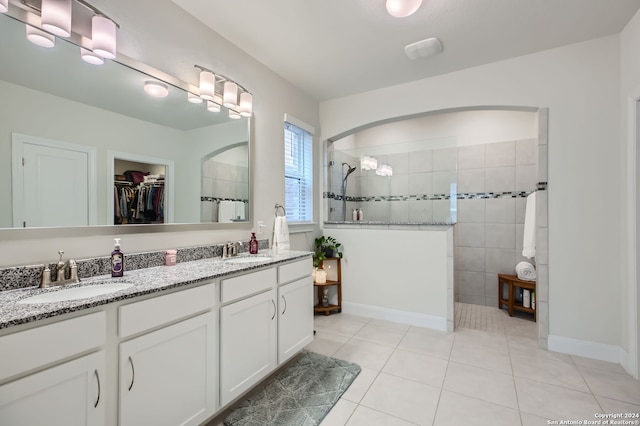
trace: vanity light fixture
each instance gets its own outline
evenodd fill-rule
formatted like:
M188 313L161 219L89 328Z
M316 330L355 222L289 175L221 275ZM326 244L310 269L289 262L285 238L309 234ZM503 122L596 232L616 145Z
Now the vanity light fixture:
M169 92L168 93L168 88L166 84L160 82L154 81L146 81L144 88L145 92L149 95L156 98L163 98L167 96Z
M0 13L4 13L8 12L8 0L0 0Z
M422 0L386 0L386 7L387 11L392 17L403 18L409 16L416 12L422 4Z
M200 82L199 80L200 96L201 98L207 100L213 100L215 93L215 74L208 70L203 69L200 73Z
M212 101L207 101L207 110L211 112L220 112L221 108L220 104L216 103Z
M104 58L101 56L90 50L85 48L81 48L81 58L86 62L93 65L100 65L104 64Z
M377 161L374 157L366 156L362 156L360 160L361 169L364 170L376 170L377 168Z
M71 33L72 5L72 0L42 0L41 14L42 26L43 29L55 35L63 37L69 37Z
M51 48L55 46L55 38L53 35L46 32L38 28L26 24L26 38L32 43L45 48Z
M114 59L116 56L116 30L117 24L113 21L105 16L100 14L97 14L92 17L92 38L93 52L107 59Z
M200 96L190 92L187 92L187 96L188 102L196 104L200 104L203 102L203 98L200 97Z
M232 109L237 107L238 97L238 87L236 83L231 81L227 81L224 83L223 98L223 105L228 108Z
M252 94L247 92L243 92L240 96L239 113L242 117L250 117L252 114Z
M239 119L242 117L240 113L239 112L232 109L229 109L229 118L234 119Z
M389 176L389 177L393 175L393 171L392 167L386 164L383 164L376 170L376 174L380 176Z

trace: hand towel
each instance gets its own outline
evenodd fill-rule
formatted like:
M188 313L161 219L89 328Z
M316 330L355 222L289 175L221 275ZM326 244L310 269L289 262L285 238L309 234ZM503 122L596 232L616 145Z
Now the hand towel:
M515 269L517 275L520 280L529 281L536 281L536 272L535 268L532 264L528 262L522 261L517 264Z
M274 226L273 249L276 250L290 250L289 232L286 217L282 216L276 216Z
M235 216L236 209L234 201L228 201L224 200L219 202L218 207L218 223L231 223Z
M530 259L536 257L536 192L532 192L526 199L526 206L524 224L523 246L522 255L525 257Z

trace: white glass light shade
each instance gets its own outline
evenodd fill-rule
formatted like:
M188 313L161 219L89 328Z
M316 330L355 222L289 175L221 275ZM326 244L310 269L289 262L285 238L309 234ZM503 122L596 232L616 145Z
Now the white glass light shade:
M201 97L190 92L188 92L188 102L196 104L199 104L203 102L203 100Z
M92 18L92 42L93 52L107 59L114 59L116 56L116 23L105 17L100 15L94 15Z
M229 109L229 118L234 119L239 119L242 117L239 112L232 109Z
M200 73L200 98L207 100L213 100L215 93L215 76L211 71L202 70Z
M69 37L71 33L72 5L72 0L42 0L41 15L42 28L55 35L63 37Z
M104 58L103 58L90 50L83 48L81 48L81 57L84 61L93 65L100 65L104 64Z
M228 108L236 108L238 99L238 87L236 83L230 81L226 81L224 85L223 98L223 105Z
M250 117L252 114L252 94L247 92L243 92L240 96L239 112L242 117Z
M39 46L47 48L51 48L55 46L55 37L48 33L32 26L26 25L26 36L29 41Z
M393 175L393 171L391 166L384 164L383 164L376 170L376 174L380 176L391 176Z
M145 92L149 95L156 98L165 98L168 94L168 88L166 84L160 82L152 81L146 81L144 88Z
M376 170L377 168L377 160L373 157L366 156L362 157L360 161L362 170Z
M8 12L8 0L0 0L0 13L4 13Z
M222 107L218 104L211 101L207 101L207 110L211 112L220 112L221 108Z
M401 18L409 16L417 11L422 4L422 0L386 0L386 8L389 14L395 17Z

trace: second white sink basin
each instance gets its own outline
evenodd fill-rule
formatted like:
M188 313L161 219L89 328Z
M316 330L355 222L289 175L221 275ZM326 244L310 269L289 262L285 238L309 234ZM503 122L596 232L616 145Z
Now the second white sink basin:
M109 283L105 284L99 284L80 287L66 288L37 295L17 301L20 304L35 304L52 303L89 298L116 292L130 288L133 284L121 283Z
M267 256L263 256L251 255L253 256L241 257L234 257L226 260L226 262L231 263L241 264L246 263L265 262L274 259L271 257Z

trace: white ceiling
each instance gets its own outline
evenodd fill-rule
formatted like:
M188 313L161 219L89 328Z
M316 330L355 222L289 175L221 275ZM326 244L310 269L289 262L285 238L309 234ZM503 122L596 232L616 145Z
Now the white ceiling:
M407 18L394 18L387 14L383 0L172 0L188 12L293 84L317 99L324 100L416 80L620 32L640 7L640 0L425 0L417 13ZM435 57L413 61L404 56L404 45L430 37L438 37L443 43L443 52Z

